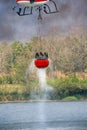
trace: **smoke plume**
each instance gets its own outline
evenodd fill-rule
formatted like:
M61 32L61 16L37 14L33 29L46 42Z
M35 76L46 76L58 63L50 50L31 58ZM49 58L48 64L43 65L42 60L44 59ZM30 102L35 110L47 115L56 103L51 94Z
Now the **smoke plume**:
M78 27L82 27L87 28L87 0L54 0L56 3L59 10L59 13L55 14L47 15L43 13L43 18L42 23L39 23L37 19L37 13L35 12L32 16L28 16L20 17L14 12L13 12L12 8L14 7L16 3L15 0L0 0L0 41L11 41L15 40L26 41L30 39L34 36L39 34L40 35L45 35L50 31L54 29L56 29L56 32L66 33L67 32L72 28Z

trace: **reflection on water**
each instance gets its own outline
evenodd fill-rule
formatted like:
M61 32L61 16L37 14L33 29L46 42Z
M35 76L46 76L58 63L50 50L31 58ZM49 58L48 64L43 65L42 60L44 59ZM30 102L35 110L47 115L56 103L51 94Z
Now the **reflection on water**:
M30 103L16 103L0 104L0 130L87 130L87 102L34 102Z
M39 123L41 122L34 123L36 122L29 123L23 122L25 123L18 123L10 124L6 124L0 125L0 130L87 130L87 122L58 122L52 123L54 122L46 123L48 122L44 123Z

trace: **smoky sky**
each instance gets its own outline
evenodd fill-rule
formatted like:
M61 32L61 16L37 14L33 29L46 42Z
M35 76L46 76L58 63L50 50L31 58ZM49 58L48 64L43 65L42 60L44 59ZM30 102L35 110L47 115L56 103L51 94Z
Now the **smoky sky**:
M34 36L40 35L44 35L48 34L48 32L52 31L53 28L57 30L56 31L58 30L58 32L65 33L70 30L70 28L78 26L84 26L84 28L87 28L87 0L53 0L55 1L57 6L59 10L59 13L55 14L47 15L43 13L43 15L42 13L43 19L41 23L38 22L37 17L37 12L33 12L35 13L31 16L27 16L19 17L16 13L16 12L11 9L16 5L16 4L15 0L0 0L0 41L15 41L13 40L25 41L29 40ZM50 1L49 4L50 6Z

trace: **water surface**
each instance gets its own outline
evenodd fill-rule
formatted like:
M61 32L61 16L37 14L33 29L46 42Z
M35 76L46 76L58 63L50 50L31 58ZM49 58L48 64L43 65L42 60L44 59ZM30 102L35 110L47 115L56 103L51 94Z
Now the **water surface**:
M29 103L14 103L0 104L0 130L87 130L87 102L33 102Z

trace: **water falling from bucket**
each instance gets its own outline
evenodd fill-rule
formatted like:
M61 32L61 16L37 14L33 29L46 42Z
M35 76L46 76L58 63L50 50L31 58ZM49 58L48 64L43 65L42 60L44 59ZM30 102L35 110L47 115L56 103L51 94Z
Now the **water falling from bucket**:
M49 99L49 94L53 89L53 87L47 84L46 79L46 72L47 68L40 68L40 69L35 66L34 63L34 58L29 66L28 70L26 71L28 71L30 75L34 72L36 72L37 77L39 81L38 88L39 86L40 90L38 94L39 94L39 98L42 99L46 99L44 100ZM34 92L31 92L31 99L32 97L36 97ZM51 64L51 60L49 60L50 65ZM48 66L52 69L51 65ZM35 99L36 98L34 98L34 99Z
M40 94L41 92L41 99L46 99L44 100L49 99L49 92L50 92L54 89L52 87L47 84L46 79L46 69L39 69L38 68L37 73L39 79L39 83L41 91Z
M47 84L46 79L46 69L37 69L37 73L39 80L39 84L41 88L41 90L47 91L52 90L52 87Z
M39 82L41 89L46 89L47 85L46 80L46 69L37 69L37 73L39 80Z

